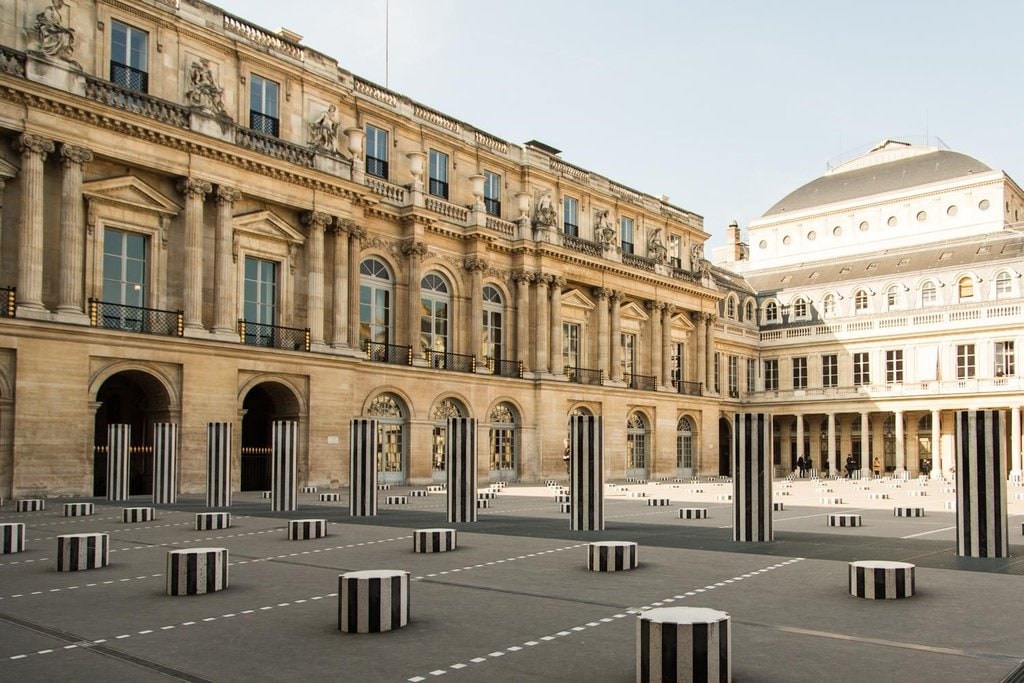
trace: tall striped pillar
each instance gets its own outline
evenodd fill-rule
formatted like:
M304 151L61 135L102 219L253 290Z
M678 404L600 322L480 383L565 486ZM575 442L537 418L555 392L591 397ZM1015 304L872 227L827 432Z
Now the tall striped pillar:
M129 473L131 428L130 424L108 424L107 501L124 501L129 499Z
M208 426L208 456L207 491L206 503L207 507L223 507L231 505L231 444L232 424L224 422L210 422Z
M570 419L570 505L571 530L594 531L604 530L603 434L601 417L589 415L572 415Z
M155 423L154 428L154 439L153 446L154 459L153 504L171 504L176 503L177 491L177 443L178 425L174 423Z
M733 445L732 449L734 540L741 542L763 542L773 540L772 521L772 417L765 413L737 413L733 419Z
M1008 538L1006 488L1007 456L1005 448L1005 418L1000 410L969 410L955 412L957 519L957 555L982 558L1008 557Z
M272 478L271 511L292 511L297 509L296 483L296 473L297 429L298 423L294 421L273 421L272 426Z
M447 523L470 522L477 522L477 510L476 506L477 484L476 419L460 417L447 419L446 444L447 490Z
M376 459L378 425L376 419L354 418L350 422L350 500L349 510L352 517L377 515L377 493L376 480L377 476Z

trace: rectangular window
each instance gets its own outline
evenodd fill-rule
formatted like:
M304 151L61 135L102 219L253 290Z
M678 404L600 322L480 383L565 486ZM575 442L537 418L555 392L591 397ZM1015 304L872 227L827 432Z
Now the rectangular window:
M123 88L144 93L148 93L148 33L115 20L111 20L111 43L110 80Z
M897 384L904 382L904 359L902 350L890 350L886 352L886 384Z
M486 170L483 172L484 178L484 196L485 212L489 215L497 217L501 217L501 176L495 173Z
M746 392L752 392L756 391L756 359L748 358L746 361Z
M104 230L103 247L103 273L102 302L118 306L101 306L101 326L110 328L143 331L144 321L143 311L127 307L145 307L147 302L146 289L148 238L144 235L108 228Z
M250 128L266 135L274 137L279 137L279 120L278 116L279 84L257 75L250 74Z
M442 198L447 200L449 195L448 172L448 163L449 159L447 154L431 149L429 151L429 194Z
M622 351L622 369L628 384L636 370L636 334L622 333L620 336Z
M721 390L720 374L721 376L720 361L721 354L715 353L713 356L713 371L714 391L719 394Z
M835 354L827 354L822 356L822 386L826 388L835 388L838 384L838 356Z
M668 240L668 250L667 248L669 262L672 267L677 269L682 267L681 252L681 239L679 235L669 235Z
M679 384L684 378L683 368L684 346L682 343L672 343L671 348L671 378L673 385L678 388Z
M578 368L580 364L580 325L575 323L563 323L562 351L563 357L563 365L567 368Z
M739 398L738 383L738 357L730 355L728 357L727 372L728 394L730 398Z
M369 175L388 180L388 161L389 157L388 142L388 132L367 123L366 130L366 153L365 172Z
M794 389L806 389L807 385L807 357L794 357L792 360L792 377Z
M778 390L778 359L766 359L764 362L764 372L765 390L772 391Z
M966 379L971 379L975 377L975 344L963 344L961 345L956 345L956 377L961 380Z
M574 237L579 237L578 210L578 200L572 197L563 197L563 230L564 234Z
M620 217L621 248L622 252L626 254L634 254L634 222L632 218L626 217Z
M994 343L994 376L997 378L1015 376L1015 341L999 341Z
M244 266L244 290L243 317L245 321L245 343L250 345L273 346L273 327L276 323L276 282L277 262L246 256Z
M866 352L853 353L853 377L854 385L859 386L870 385L870 369L869 354Z

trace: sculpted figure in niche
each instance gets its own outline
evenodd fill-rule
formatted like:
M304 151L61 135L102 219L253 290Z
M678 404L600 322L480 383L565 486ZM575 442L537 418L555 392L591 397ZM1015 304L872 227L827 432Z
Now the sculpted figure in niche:
M73 63L72 56L75 43L75 34L74 30L64 25L60 12L65 6L64 0L52 0L51 5L36 15L35 28L37 35L40 49L45 55L62 59Z
M666 259L667 250L660 238L661 228L652 229L648 234L648 256L659 263L663 263Z
M691 263L691 272L699 272L701 262L704 260L704 249L702 243L692 244L690 251Z
M310 143L315 149L326 151L335 154L339 153L336 146L338 125L337 116L337 107L332 103L327 109L319 114L314 120L309 123Z
M557 225L557 215L552 203L551 191L545 191L540 194L537 204L535 223L540 226L551 227Z
M599 242L604 245L611 245L615 243L616 234L611 219L609 210L599 210L597 213L597 218L595 230L595 234Z
M189 81L190 87L186 93L186 97L190 105L207 112L215 114L224 113L224 108L221 100L223 89L216 85L209 62L206 58L200 58L191 63Z

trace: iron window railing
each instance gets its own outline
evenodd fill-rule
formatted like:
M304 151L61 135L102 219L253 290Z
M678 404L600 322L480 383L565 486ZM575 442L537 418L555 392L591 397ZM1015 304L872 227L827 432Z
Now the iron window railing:
M501 218L501 203L499 200L490 198L484 198L485 211L487 215Z
M126 89L148 94L148 72L111 60L110 65L110 78L111 82Z
M310 333L309 328L294 328L260 323L238 319L238 333L242 342L246 345L289 350L310 351Z
M367 156L365 171L368 175L387 180L388 176L388 161L370 156Z
M10 287L6 288L0 288L0 317L15 317L16 313L15 297L16 293L16 287Z
M263 113L252 110L250 112L250 128L266 135L274 137L279 137L279 120L276 118Z
M572 237L579 237L579 229L578 225L564 221L563 226L563 231L565 235Z
M429 178L429 194L448 200L448 183L434 178Z
M487 358L486 361L488 370L493 374L504 377L519 378L523 378L523 365L522 361Z
M565 373L570 382L599 386L603 384L603 371L599 369L590 369L571 366L565 368Z
M653 391L657 390L657 381L655 376L651 376L635 374L627 374L625 378L628 388L635 389Z
M673 386L679 394L694 396L702 396L702 383L696 382L673 380Z
M463 372L472 373L476 371L476 357L472 355L428 350L424 350L425 357L431 368L442 369L457 372Z
M133 306L111 302L106 302L92 298L88 300L90 324L95 327L169 336L183 336L184 325L183 318L183 311L172 311Z
M412 365L412 347L363 340L363 350L367 355L367 359L372 361L400 365Z

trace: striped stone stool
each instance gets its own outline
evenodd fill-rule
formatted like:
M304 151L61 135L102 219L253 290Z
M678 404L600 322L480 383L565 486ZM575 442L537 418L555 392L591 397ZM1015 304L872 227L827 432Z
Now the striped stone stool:
M192 548L167 551L166 594L172 596L205 594L220 591L228 587L229 550L224 548Z
M288 525L288 540L306 540L322 538L327 536L327 519L300 519L298 520L289 520Z
M942 487L940 490L941 493L951 494L955 494L956 492L956 488L954 487Z
M491 508L491 499L484 499L478 498L476 501L476 508L480 509Z
M776 491L774 495L779 496L790 496L791 492L787 490L782 490L780 491Z
M446 493L446 485L431 485L427 487L427 493Z
M824 497L819 499L820 503L826 505L843 504L843 499L835 497Z
M887 493L868 493L868 499L873 500L885 500L890 498L890 495Z
M261 494L261 498L264 499L271 499L272 497L272 491L263 491Z
M733 500L732 499L732 495L730 494L717 494L716 496L716 500L725 502Z
M405 626L409 620L410 590L410 572L399 570L365 570L345 573L339 576L339 596L338 629L350 633L366 633L385 632Z
M340 493L320 493L318 497L320 502L338 502L342 499Z
M638 544L634 542L612 541L601 541L588 543L588 569L592 571L609 572L628 570L638 567Z
M570 496L566 494L555 495L554 499L556 503L567 503L571 502Z
M559 503L559 512L565 514L571 513L571 503Z
M869 599L899 599L913 596L915 589L915 565L909 563L886 561L857 561L849 563L849 591L852 596Z
M130 507L122 509L122 519L124 523L149 522L155 518L155 508L151 507Z
M700 494L704 493L704 490L700 488L692 488L687 490L688 493L696 494Z
M782 502L773 502L773 511L784 511L784 503Z
M385 504L392 505L404 505L408 503L408 497L403 495L390 495L385 497Z
M24 499L16 501L16 512L26 512L41 511L45 510L46 504L45 499Z
M494 482L490 484L490 487L493 488L503 489L507 487L507 482L503 481L498 481L500 482Z
M678 511L678 515L680 519L706 519L708 516L708 512L707 508L680 508Z
M231 516L229 512L208 512L204 513L196 513L195 520L195 530L215 530L229 528L231 527Z
M670 499L666 498L652 498L648 500L648 506L667 506L671 505Z
M633 498L637 498L646 497L646 493L641 491L627 491L627 497Z
M63 517L90 516L94 515L94 504L90 502L84 502L82 503L65 503L63 506Z
M829 514L827 520L827 525L833 527L857 527L861 526L862 520L861 515L857 514Z
M893 508L893 517L924 517L924 508L906 507L902 507Z
M818 487L814 489L816 493L832 493L833 489L826 487Z
M457 530L448 528L434 528L430 529L415 530L413 537L413 550L417 553L435 553L451 551L456 549L457 545Z
M636 682L649 683L664 681L731 681L731 642L730 619L728 613L708 608L694 607L661 607L638 614L636 634Z
M546 480L545 485L549 487L555 486L558 485L558 482L554 480Z
M317 486L304 486L299 488L299 493L317 493Z
M109 566L109 535L105 533L82 533L61 535L57 536L57 547L56 570L62 572L94 569Z
M25 523L0 523L0 554L9 554L21 552L25 549Z
M410 497L426 497L430 494L425 490L412 490L408 493Z
M476 494L478 499L486 499L490 500L496 498L496 493L492 491L480 491Z
M389 484L378 484L377 487L378 490L389 490L391 489L391 485Z
M949 500L944 502L944 510L957 510L957 505L956 500Z
M919 490L909 490L905 492L908 496L917 497L923 496L927 496L927 491Z

